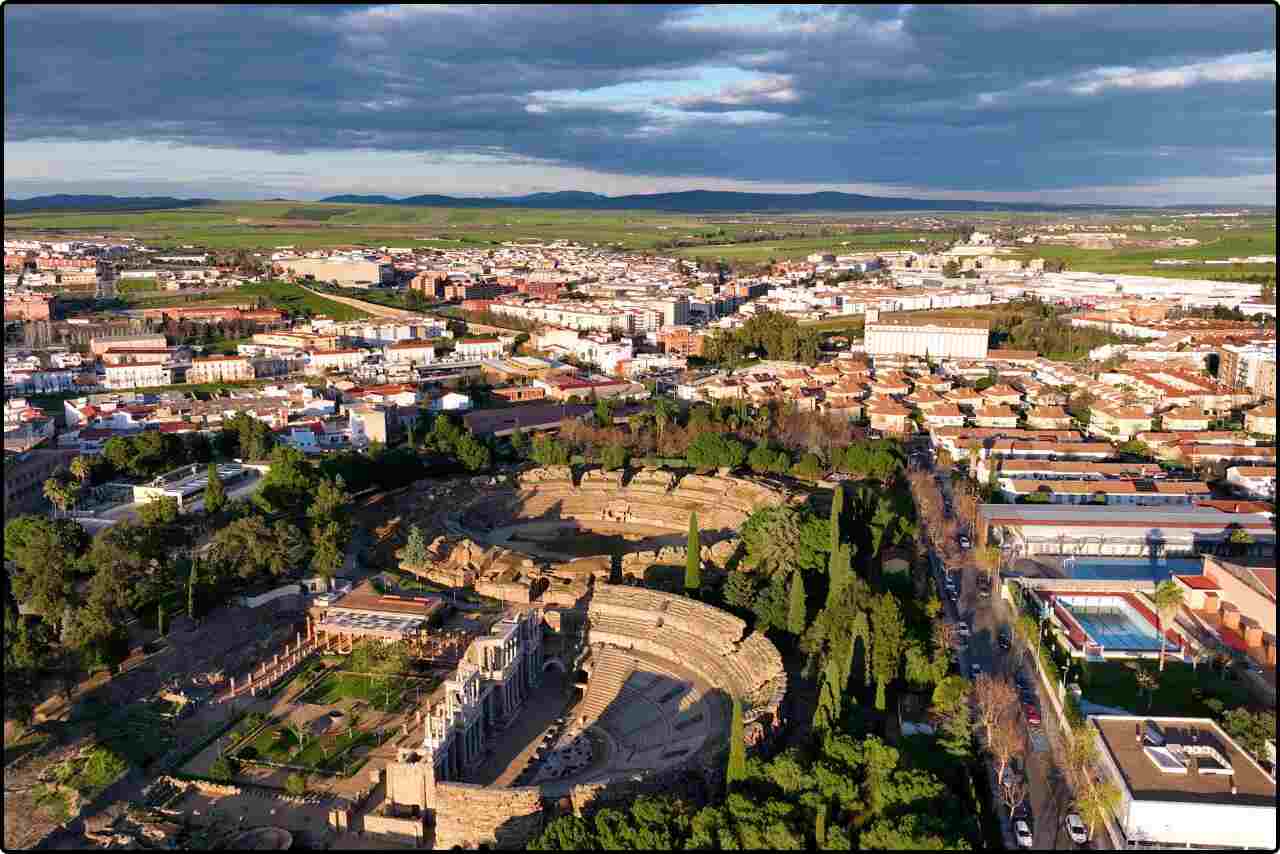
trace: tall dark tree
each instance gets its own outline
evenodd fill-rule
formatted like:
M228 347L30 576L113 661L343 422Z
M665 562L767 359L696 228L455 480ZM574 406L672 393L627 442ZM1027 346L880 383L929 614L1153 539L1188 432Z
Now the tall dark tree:
M689 525L687 545L687 555L684 585L687 594L692 597L697 595L701 587L701 554L700 531L698 524L696 511L692 511L689 518Z
M793 634L799 636L806 630L806 597L802 573L797 570L791 573L788 596L787 629Z
M726 784L731 790L734 785L744 781L747 777L742 704L738 697L734 696L732 700L732 711L729 738L729 754L726 775Z
M204 504L206 511L210 514L217 514L224 508L227 502L227 496L225 488L218 474L216 464L211 462L208 466L208 481L204 495Z

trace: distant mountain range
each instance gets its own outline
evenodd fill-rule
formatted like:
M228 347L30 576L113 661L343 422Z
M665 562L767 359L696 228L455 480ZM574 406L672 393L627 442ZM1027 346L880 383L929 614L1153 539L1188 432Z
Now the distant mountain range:
M545 192L519 196L468 198L430 194L398 199L383 195L337 195L318 200L323 203L476 208L556 209L569 210L638 210L681 213L787 213L909 211L972 212L1019 211L1025 212L1159 210L1195 210L1199 211L1257 209L1261 206L1239 205L1162 206L1158 207L1077 204L1067 205L880 197L834 192L802 194L779 194L695 190L683 192L614 196L575 191ZM38 211L136 211L194 207L217 202L212 199L182 199L170 197L121 197L105 195L75 195L59 194L19 200L4 199L5 214L17 214Z
M121 197L106 195L88 195L58 194L19 200L6 198L3 203L5 213L10 214L37 211L133 211L192 207L212 203L212 199L180 199L172 197Z
M324 198L321 202L469 208L509 208L615 210L638 210L692 213L761 212L766 213L901 211L1009 211L1116 210L1132 209L1127 206L1088 205L1049 205L1033 203L1002 203L967 200L939 200L879 197L835 192L800 194L780 194L693 190L682 192L613 196L574 191L548 192L512 197L463 198L440 195L423 195L400 199L379 195L341 195Z

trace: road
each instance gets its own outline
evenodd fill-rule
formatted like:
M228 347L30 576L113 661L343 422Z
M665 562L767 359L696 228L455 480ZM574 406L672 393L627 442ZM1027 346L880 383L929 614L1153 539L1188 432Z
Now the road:
M1028 798L1025 803L1036 849L1068 850L1077 847L1066 832L1064 822L1073 798L1064 776L1054 759L1054 750L1061 756L1061 741L1056 734L1052 707L1044 701L1043 687L1029 661L1022 669L1036 691L1036 704L1044 721L1041 727L1030 729L1030 748L1024 762L1029 786ZM1012 656L999 649L998 638L1002 630L1011 630L1014 614L995 590L990 597L980 597L976 588L978 573L967 568L958 573L958 598L954 601L944 596L946 613L951 619L967 621L972 631L969 643L960 651L959 664L962 674L969 678L972 665L976 663L983 673L993 673L1012 680L1017 668ZM942 563L936 554L930 553L938 591L943 589ZM942 490L954 512L949 479L940 469ZM1105 832L1100 831L1090 847L1101 847L1106 841ZM997 804L996 809L1003 812L1004 804Z

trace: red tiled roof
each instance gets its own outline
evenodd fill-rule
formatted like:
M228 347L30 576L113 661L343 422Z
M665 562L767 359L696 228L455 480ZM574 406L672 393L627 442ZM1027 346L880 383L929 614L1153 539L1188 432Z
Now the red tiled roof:
M1174 577L1180 582L1192 589L1201 590L1216 590L1220 589L1219 585L1210 578L1202 575L1175 575Z

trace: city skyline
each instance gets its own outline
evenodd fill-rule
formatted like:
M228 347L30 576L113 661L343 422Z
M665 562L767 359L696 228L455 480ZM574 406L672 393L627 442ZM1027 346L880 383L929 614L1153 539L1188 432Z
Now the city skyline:
M1275 7L906 7L183 7L179 8L6 7L5 197L66 193L317 199L337 194L492 196L570 190L618 195L699 189L756 192L838 191L880 196L1020 202L1123 204L1272 204L1275 196Z

